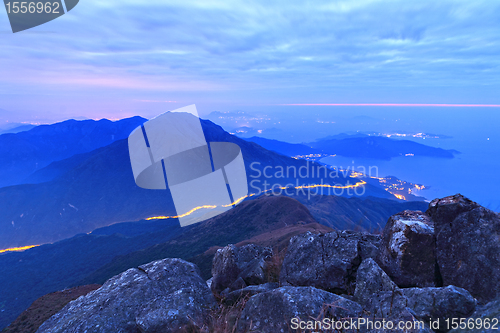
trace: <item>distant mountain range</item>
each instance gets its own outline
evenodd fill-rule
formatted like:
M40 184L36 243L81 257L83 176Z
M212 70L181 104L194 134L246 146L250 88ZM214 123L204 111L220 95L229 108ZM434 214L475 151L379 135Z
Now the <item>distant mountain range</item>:
M446 150L429 146L409 140L401 140L378 136L370 136L363 134L348 135L346 134L340 134L305 144L292 144L276 140L273 140L260 137L252 137L246 140L254 142L269 150L274 151L289 156L300 156L316 154L337 155L348 157L366 158L386 160L397 157L404 156L423 156L441 158L452 158L459 152L455 150Z
M405 140L397 140L385 137L367 136L362 137L348 137L340 139L326 139L320 140L310 143L311 147L318 149L326 153L339 155L347 157L354 157L378 159L388 160L392 158L409 155L414 156L422 156L442 158L453 158L457 151L453 150L446 150L441 148L437 148L421 144L413 141Z
M43 168L52 162L62 160L77 154L85 153L110 144L118 140L128 137L132 130L147 120L140 117L133 117L114 122L104 119L98 121L90 120L80 121L70 120L50 125L43 125L37 126L27 131L0 135L0 187L22 184L28 176L34 172Z
M116 140L110 144L92 151L74 155L66 159L53 162L44 168L31 174L28 178L33 184L25 184L0 188L0 249L37 244L50 243L118 222L132 221L158 215L177 216L169 190L146 190L136 186L132 174L126 140ZM303 160L294 159L265 149L257 144L243 140L226 132L220 126L203 119L202 124L207 141L234 142L240 146L243 154L250 186L249 191L257 194L266 187L275 184L282 186L289 184L296 185L298 180L300 185L325 183L324 176L310 174L301 178L292 173L284 176L268 170L264 174L263 169L280 170L305 168L311 170L320 165ZM97 122L73 121L35 128L27 132L0 136L16 142L22 142L18 136L27 135L33 140L37 137L41 143L36 148L39 156L45 155L55 157L72 153L70 147L83 151L95 145L103 144L116 139L118 134L110 134L110 132L126 135L132 127L143 122L143 118L136 117L116 123L104 121ZM374 180L368 179L363 195L396 199ZM23 160L23 148L29 151L32 146L19 144L18 156L10 151L11 161L6 164L32 165L36 159ZM337 178L330 180L339 185L353 184L360 181L339 173ZM64 152L55 152L62 147ZM2 149L8 149L1 143ZM45 148L48 152L42 155ZM91 138L95 133L96 139ZM352 195L345 192L345 196Z
M333 229L346 229L376 232L381 229L390 215L405 209L425 209L426 203L399 201L380 184L378 179L365 179L366 190L361 198L346 194L339 196L325 196L312 194L307 190L283 196L253 196L226 213L192 226L181 228L176 219L143 220L152 216L177 216L169 190L146 190L136 186L132 174L126 137L136 127L143 123L146 119L135 117L116 122L102 121L72 121L37 127L25 132L0 135L0 147L9 157L0 159L0 167L13 174L18 170L19 174L10 180L21 184L0 188L0 249L35 244L46 244L23 252L0 254L0 327L7 325L36 298L49 292L84 283L101 282L113 275L138 264L165 257L179 257L193 261L201 267L204 276L208 278L211 259L216 248L231 243L255 242L265 244L269 243L285 245L289 238L304 231L325 232ZM286 156L293 152L307 153L308 146L273 142L277 150L271 151L257 143L244 140L228 133L219 126L207 120L202 120L202 125L207 141L234 142L241 148L249 180L265 181L287 187L289 182L295 185L295 175L281 177L272 171L267 179L264 175L264 167L273 170L321 167L316 163ZM361 181L341 172L334 182L341 186ZM300 179L300 185L317 184L325 180L317 175L309 175ZM256 194L263 189L263 184L249 188L251 193ZM45 167L38 167L36 163L43 163Z
M2 134L13 133L17 133L27 131L37 126L36 125L19 123L10 123L10 124L2 126L0 126L0 135Z
M245 140L249 141L254 142L267 149L290 157L295 156L315 154L322 154L323 152L322 150L313 148L310 146L303 144L293 144L281 141L263 138L254 136Z

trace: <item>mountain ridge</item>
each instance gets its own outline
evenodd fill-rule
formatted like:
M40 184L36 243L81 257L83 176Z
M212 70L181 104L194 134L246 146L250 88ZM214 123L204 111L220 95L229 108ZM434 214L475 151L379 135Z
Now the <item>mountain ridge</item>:
M340 139L326 139L308 143L314 148L333 154L349 157L371 158L376 159L389 160L396 157L412 154L412 156L425 156L439 158L454 158L454 154L458 154L458 151L432 147L408 140L397 140L385 137L371 136L361 136L359 137L348 137Z
M114 122L106 119L102 119L98 121L90 120L79 121L70 119L59 123L48 125L39 125L27 131L0 135L0 187L16 185L24 183L25 178L37 170L39 170L53 162L67 158L76 154L88 152L108 145L117 140L128 137L131 131L147 120L137 116L131 118L127 118Z
M148 190L140 188L136 185L132 173L126 140L117 140L109 145L81 155L74 155L64 162L55 162L47 168L57 176L50 181L37 184L26 184L0 188L0 216L4 216L0 223L0 248L6 248L47 243L67 238L79 233L87 233L97 228L119 222L138 220L153 216L177 216L169 190ZM282 186L300 181L299 185L306 184L320 184L324 179L317 177L296 178L292 177L281 177L274 173L268 178L261 170L268 167L274 169L290 166L296 169L319 167L316 163L295 159L269 151L254 143L243 140L226 132L219 126L209 121L202 120L202 125L207 141L233 142L239 145L243 153L248 179L259 186L248 186L251 192L258 193L264 185L264 181ZM383 189L376 180L368 180L363 194L395 199L393 195ZM351 184L361 181L341 174L331 180L340 185ZM70 167L54 171L54 167L65 164ZM256 167L252 167L252 162L258 162Z

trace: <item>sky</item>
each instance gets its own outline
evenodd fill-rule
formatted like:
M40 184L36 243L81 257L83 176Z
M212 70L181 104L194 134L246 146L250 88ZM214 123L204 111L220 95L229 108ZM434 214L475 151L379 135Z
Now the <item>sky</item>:
M421 103L500 104L500 1L401 0L289 1L183 0L179 1L151 0L82 0L73 10L60 18L29 30L13 34L5 11L0 10L0 120L40 122L55 121L73 117L117 119L134 115L151 116L195 102L202 117L212 111L279 109L280 104L323 103Z

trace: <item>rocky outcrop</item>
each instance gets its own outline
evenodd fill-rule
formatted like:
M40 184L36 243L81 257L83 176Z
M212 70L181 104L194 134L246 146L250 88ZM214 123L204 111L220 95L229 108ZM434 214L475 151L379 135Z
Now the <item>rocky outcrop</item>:
M400 288L390 279L390 278L377 264L371 257L362 262L357 271L356 286L353 299L362 305L369 305L373 294L385 291L394 291Z
M270 291L279 287L279 283L267 283L263 284L257 285L252 285L244 288L233 291L224 296L222 300L225 305L231 305L235 304L242 299L246 297L250 297L257 294L264 292Z
M266 262L272 255L272 249L252 244L238 248L233 245L229 245L217 251L213 259L211 288L214 293L221 294L224 290L227 294L231 291L243 288L250 285L257 285L267 282L266 269Z
M413 323L420 320L416 317L412 309L408 305L408 300L400 288L392 291L382 291L372 294L370 298L367 298L368 302L364 306L365 311L364 316L373 321L378 321L378 325L383 320L392 322L393 328L391 329L372 329L368 331L371 333L380 333L389 331L394 332L432 332L426 324L421 325L407 330L399 328L400 323Z
M500 298L486 304L477 306L475 312L467 320L467 325L472 321L475 329L463 328L459 327L451 330L450 333L468 333L472 332L479 333L498 333L500 326Z
M378 265L371 257L364 260L357 270L356 287L354 294L354 300L361 304L365 310L364 315L367 319L380 318L391 321L396 325L400 322L418 321L409 305L409 301L402 291ZM427 327L422 327L414 332L430 332ZM402 332L405 330L400 330L396 327L390 331ZM384 329L378 330L374 329L369 332L384 332Z
M426 322L439 320L439 331L448 331L445 320L453 318L467 318L473 313L476 306L476 301L467 290L453 286L449 286L442 288L414 288L402 289L403 294L408 298L407 306L412 309L417 317Z
M462 213L468 212L477 208L481 207L479 204L467 198L460 194L456 194L456 195L435 199L429 204L429 207L426 213L436 222L439 224L450 223Z
M427 287L436 285L436 265L434 224L427 214L420 212L404 211L391 217L384 228L380 250L377 260L381 267L394 281L399 287Z
M288 286L279 288L269 292L261 293L250 298L246 304L239 320L237 332L256 332L265 333L288 332L290 328L294 328L293 320L310 321L314 318L321 320L324 318L332 318L341 319L356 318L361 315L362 309L360 305L343 297L312 287L292 287Z
M85 295L97 289L102 286L95 284L76 287L59 291L42 296L32 303L30 307L26 310L13 322L5 329L0 332L4 333L35 333L38 328L47 320L61 310L65 305L81 296ZM3 316L4 311L0 310Z
M488 302L500 295L500 280L496 277L500 276L500 218L497 214L458 194L453 196L434 200L430 203L427 213L435 223L436 239L436 256L443 285L455 285L466 289L481 302Z
M381 291L372 293L370 297L364 296L364 309L368 313L367 318L385 318L395 323L403 321L418 321L424 323L424 327L420 327L426 332L431 326L431 320L433 323L432 328L437 332L448 332L445 320L453 318L468 318L473 312L476 305L475 299L464 289L453 286L447 287L407 288L397 289L390 291ZM386 289L391 285L386 285Z
M397 327L388 331L401 332L430 332L431 327L437 332L447 332L446 319L490 318L491 325L500 312L500 300L483 304L497 295L499 290L500 223L498 215L458 195L431 202L427 213L405 211L391 217L381 237L360 233L335 231L322 234L304 233L291 238L279 271L280 256L272 256L271 248L250 244L240 248L230 245L218 250L213 260L212 279L205 283L201 278L196 266L179 259L167 259L131 269L111 279L99 289L69 304L40 328L41 333L56 332L173 332L181 329L205 332L222 325L231 332L285 332L296 330L298 321L315 325L325 319L329 322L364 319L368 322L425 323L422 327L405 330ZM214 320L206 320L207 312L215 303L212 291L219 301ZM379 333L389 330L359 326L359 332ZM274 269L274 279L280 270L279 283L269 281L271 265ZM492 332L497 330L480 329L476 332ZM483 301L478 307L474 296Z
M100 288L71 302L42 325L37 332L42 333L119 332L176 332L186 327L201 327L205 321L207 312L215 303L215 299L207 285L200 276L197 266L180 259L165 259L131 269L110 279Z
M280 275L280 281L283 285L302 286L311 286L329 291L345 293L352 293L355 287L354 283L357 269L362 260L368 257L375 256L379 239L375 236L349 232L338 232L334 231L326 234L313 234L309 232L299 235L291 239L285 256Z

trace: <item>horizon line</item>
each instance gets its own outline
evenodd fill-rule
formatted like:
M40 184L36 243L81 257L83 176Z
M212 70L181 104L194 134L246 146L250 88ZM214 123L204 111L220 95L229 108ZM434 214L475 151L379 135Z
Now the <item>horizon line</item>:
M441 104L437 104L415 103L416 104L408 103L296 103L292 104L278 104L284 106L390 106L413 107L492 107L496 107L500 108L500 104Z

